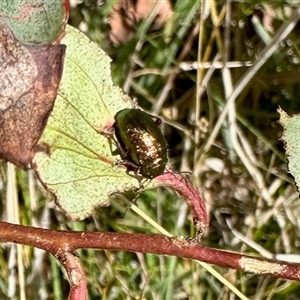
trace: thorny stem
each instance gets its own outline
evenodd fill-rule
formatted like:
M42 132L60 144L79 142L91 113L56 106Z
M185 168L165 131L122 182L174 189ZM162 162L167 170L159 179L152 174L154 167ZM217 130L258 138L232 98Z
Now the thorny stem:
M85 277L80 265L78 259L74 254L77 249L88 248L103 250L119 250L133 252L150 253L162 255L170 255L185 258L189 258L216 265L221 267L234 269L252 273L270 275L276 277L300 281L300 265L248 256L237 253L224 251L207 247L193 241L177 237L170 238L163 235L155 234L140 234L118 233L67 231L61 231L37 228L12 224L4 222L0 222L0 242L14 242L42 249L51 253L60 260L66 269L70 279L71 289L75 294L75 287L81 292L85 283Z

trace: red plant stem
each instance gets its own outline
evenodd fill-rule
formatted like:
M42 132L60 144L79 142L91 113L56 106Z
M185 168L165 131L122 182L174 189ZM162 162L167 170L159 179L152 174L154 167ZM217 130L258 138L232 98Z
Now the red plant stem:
M196 238L199 242L202 236L205 232L209 225L209 219L205 205L205 204L199 191L181 174L177 173L170 169L166 169L166 171L161 175L155 178L155 182L156 181L163 186L168 187L177 192L183 197L189 206L191 210L192 218L193 216L193 221L197 231L196 234Z
M58 251L56 255L55 255L58 260L59 258L59 260L66 270L66 271L68 275L70 285L69 300L86 300L88 294L86 277L83 269L81 266L80 262L80 258L73 253L69 252L62 252Z
M223 251L203 246L200 244L183 239L177 238L169 238L163 235L153 234L154 235L144 234L114 233L92 232L58 231L24 226L0 222L0 242L13 242L31 246L43 249L53 254L58 258L65 257L69 253L73 253L80 248L91 248L105 250L118 250L134 252L149 253L178 256L184 258L190 258L227 268L230 268L258 274L263 274L286 279L290 279L300 281L300 264L290 264L283 262L268 260L263 258L253 257L231 252ZM67 263L66 268L70 268Z

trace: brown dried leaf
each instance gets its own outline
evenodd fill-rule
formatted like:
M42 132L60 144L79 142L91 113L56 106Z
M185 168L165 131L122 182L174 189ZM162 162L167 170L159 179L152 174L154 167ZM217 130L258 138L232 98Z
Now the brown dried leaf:
M5 25L0 25L0 135L0 157L24 168L28 168L34 155L36 144L42 133L47 121L47 119L53 107L62 73L62 66L65 48L64 45L31 47L20 44L15 38L10 30Z

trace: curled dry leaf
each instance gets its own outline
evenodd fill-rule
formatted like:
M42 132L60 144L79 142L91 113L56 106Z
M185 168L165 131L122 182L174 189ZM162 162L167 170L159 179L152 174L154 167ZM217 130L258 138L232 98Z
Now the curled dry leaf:
M53 107L62 73L62 63L66 46L61 45L53 46L52 45L35 47L25 46L18 42L10 30L6 26L0 25L0 80L1 84L0 93L0 158L7 160L23 168L28 168L31 164L37 142L41 135L46 124L47 119Z
M133 37L135 30L136 25L144 19L146 18L153 12L155 16L155 19L153 23L153 28L157 30L161 28L169 19L172 15L172 9L169 0L146 0L148 1L142 0L135 1L131 0L122 0L115 4L113 8L108 22L111 27L111 31L109 36L112 43L116 45L120 43L124 43L128 41Z

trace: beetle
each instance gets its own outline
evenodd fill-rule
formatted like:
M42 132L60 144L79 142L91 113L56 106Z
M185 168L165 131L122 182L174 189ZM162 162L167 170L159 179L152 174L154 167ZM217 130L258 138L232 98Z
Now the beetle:
M118 147L122 158L129 171L133 171L148 179L152 179L162 174L166 167L168 160L168 145L164 136L158 126L159 117L155 122L152 116L142 110L135 108L127 108L117 112L114 118L115 122L114 124L115 136L118 143Z

